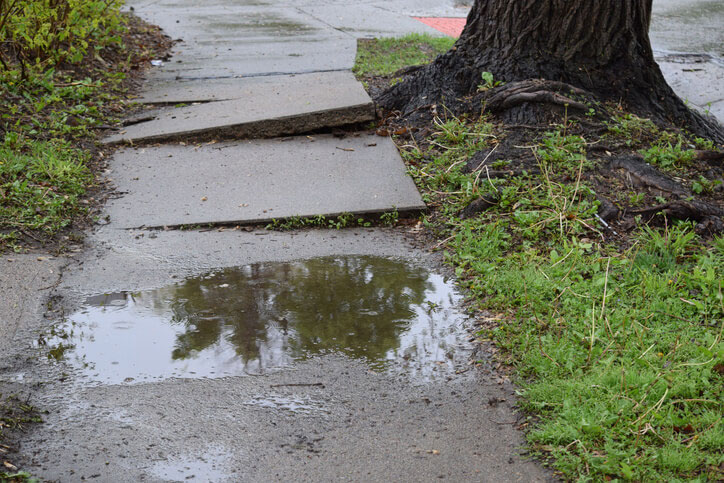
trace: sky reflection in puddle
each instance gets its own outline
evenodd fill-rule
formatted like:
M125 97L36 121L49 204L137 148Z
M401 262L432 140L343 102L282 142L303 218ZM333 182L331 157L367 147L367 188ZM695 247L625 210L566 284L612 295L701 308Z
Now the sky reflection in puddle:
M58 345L50 352L76 365L88 379L106 383L138 382L175 377L221 377L229 375L260 374L319 354L340 353L366 362L375 370L382 370L396 364L415 377L428 378L435 374L452 370L456 347L466 335L460 324L464 318L455 306L459 298L452 286L439 275L403 260L361 256L314 259L284 263L263 263L221 270L159 289L140 292L122 292L89 297L83 307L58 326L54 332L67 335L49 341Z

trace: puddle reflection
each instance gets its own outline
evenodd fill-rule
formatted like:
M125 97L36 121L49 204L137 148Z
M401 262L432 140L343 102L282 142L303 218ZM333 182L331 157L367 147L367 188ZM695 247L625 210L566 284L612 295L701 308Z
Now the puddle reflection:
M56 340L65 358L80 367L86 376L94 380L115 383L174 377L216 377L249 373L258 374L319 354L334 352L365 361L380 371L395 361L417 376L429 376L451 366L455 346L463 331L459 323L463 317L454 308L458 297L451 286L440 276L404 261L374 257L339 257L314 259L287 263L264 263L223 270L156 290L107 294L90 297L83 308L60 326L56 332L68 334L66 339Z

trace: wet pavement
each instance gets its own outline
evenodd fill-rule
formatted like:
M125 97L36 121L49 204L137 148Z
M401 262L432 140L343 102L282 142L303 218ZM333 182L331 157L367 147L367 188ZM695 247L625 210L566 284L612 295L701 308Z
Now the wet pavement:
M287 233L231 230L200 232L161 231L152 239L140 231L121 231L105 227L92 236L92 249L66 269L55 293L64 296L50 307L49 319L38 318L19 331L17 340L34 341L23 347L26 357L3 359L3 381L14 387L35 387L36 402L47 411L44 424L28 435L22 448L25 467L43 479L62 481L279 481L380 480L429 481L442 477L468 481L544 481L551 477L521 455L522 435L515 429L514 390L506 378L493 372L487 356L470 345L470 324L458 304L460 298L432 256L411 246L405 233L397 229L358 229ZM46 356L62 342L68 349ZM469 363L480 359L481 368Z
M411 245L409 229L360 228L276 233L258 229L147 230L140 225L169 225L173 215L192 212L163 190L182 169L172 167L178 145L147 148L133 172L124 168L121 153L107 175L125 186L125 197L112 201L83 252L62 258L8 255L0 259L0 308L9 336L0 338L0 386L4 392L32 393L35 404L47 411L42 424L26 435L21 448L22 468L47 481L431 481L445 478L457 481L548 481L553 476L521 453L524 442L511 381L494 370L489 354L471 343L474 329L459 304L459 297L438 258ZM429 29L411 17L464 16L465 3L416 0L345 2L283 2L215 0L200 6L189 0L131 1L137 13L184 40L171 60L152 74L146 94L178 91L219 99L233 97L238 77L348 69L353 61L356 37ZM652 37L660 54L706 52L706 57L671 56L669 78L677 78L679 92L689 89L696 103L716 102L719 31L713 28L721 11L714 2L693 2L706 9L699 40L681 44L665 32L683 28L689 15L680 2L658 1ZM206 217L218 210L252 208L251 185L232 187L215 198L193 190L202 181L203 168L174 189ZM289 188L258 183L255 199L286 199L291 208L298 208L312 195L291 195ZM382 185L385 168L372 168L367 185ZM186 147L200 163L215 147ZM335 145L335 155L359 154L360 146ZM228 175L208 179L208 188L218 189ZM146 196L146 212L132 202L134 196ZM157 177L141 191L146 169ZM701 89L689 79L709 84ZM234 156L221 164L240 163Z

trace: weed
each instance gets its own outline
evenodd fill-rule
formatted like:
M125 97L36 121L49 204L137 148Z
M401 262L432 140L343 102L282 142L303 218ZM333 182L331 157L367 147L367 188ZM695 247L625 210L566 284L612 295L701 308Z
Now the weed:
M482 84L478 85L478 91L480 92L494 88L504 84L500 81L495 81L492 73L485 71L487 72L482 72L481 76L482 80Z
M380 215L380 221L383 225L392 226L396 224L399 220L399 214L396 208L391 211L385 212Z
M618 138L624 139L627 145L637 145L644 139L649 138L658 134L659 130L651 120L641 118L632 114L627 113L613 116L611 121L605 123L610 134Z
M631 194L630 194L628 199L629 205L633 207L638 206L642 204L645 198L645 193L633 193Z
M695 137L693 141L694 144L697 149L704 150L715 150L716 148L714 142L708 139L701 138L699 137Z
M579 164L583 163L584 167L590 167L585 155L585 139L580 136L565 134L565 129L561 128L555 131L545 133L537 153L539 158L542 162L564 168L570 172L575 172Z
M656 165L663 169L668 170L690 166L695 157L695 151L683 148L681 139L674 145L669 142L662 142L640 152L644 157L645 161L651 164Z
M717 186L721 186L722 182L721 180L710 180L700 175L699 176L698 180L694 180L692 183L692 191L698 194L712 194Z

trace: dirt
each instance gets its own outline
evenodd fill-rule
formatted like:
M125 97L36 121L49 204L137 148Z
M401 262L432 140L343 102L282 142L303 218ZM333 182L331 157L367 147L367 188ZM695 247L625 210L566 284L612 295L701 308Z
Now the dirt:
M616 135L609 127L616 124L616 119L627 114L619 106L595 104L595 113L587 110L592 101L581 96L573 96L572 100L586 109L571 109L552 98L525 100L512 104L495 103L496 93L507 89L503 86L445 106L427 106L402 117L397 113L383 112L379 130L396 133L398 145L415 143L426 153L431 146L431 138L437 129L433 122L435 118L445 119L452 115L473 120L478 119L481 98L491 101L485 108L485 114L496 126L496 144L471 156L462 171L471 173L486 169L486 176L494 177L533 175L540 174L537 147L548 132L563 128L564 134L582 137L585 141L585 156L593 165L582 170L581 181L593 189L600 203L598 215L605 221L602 228L603 239L625 246L630 246L632 232L644 222L661 226L678 219L693 221L699 234L706 239L724 232L724 152L721 145L708 149L697 149L693 137L671 126L653 127L637 130L627 136ZM643 152L660 141L665 128L674 147L679 139L683 139L682 149L690 150L693 160L665 169L644 162ZM494 200L480 198L474 202L460 214L467 217L490 207ZM577 167L559 171L553 181L571 184L576 182ZM517 124L516 119L521 111L528 120L532 112L537 120L535 124ZM370 86L386 86L388 78L367 79ZM378 95L382 91L371 88L369 93Z

